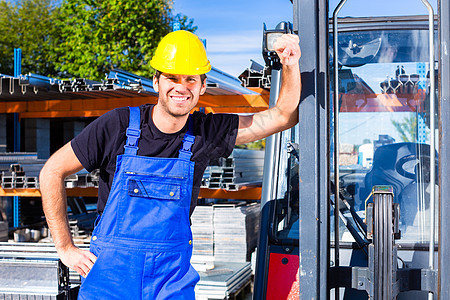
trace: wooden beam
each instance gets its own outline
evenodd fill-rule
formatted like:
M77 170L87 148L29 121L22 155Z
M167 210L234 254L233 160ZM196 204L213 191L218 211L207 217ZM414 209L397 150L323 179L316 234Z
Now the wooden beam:
M38 118L56 118L79 117L98 117L106 113L111 110L87 110L85 111L56 111L34 112L24 112L19 114L19 115L21 119Z
M202 198L234 199L253 200L260 200L261 194L261 187L251 187L247 188L244 188L238 191L230 191L219 189L213 189L201 188L199 197ZM6 189L0 188L0 196L8 196L31 197L41 197L40 189ZM75 188L66 188L66 192L67 196L72 197L76 197L80 196L85 197L98 197L98 189L95 187L77 187Z
M269 97L264 95L208 95L204 95L199 98L198 106L203 107L223 107L221 106L231 107L235 106L237 107L241 106L252 107L268 107Z
M77 187L75 188L66 188L66 192L67 196L76 197L80 196L87 197L98 197L98 188L94 187L87 187L83 188L81 187Z
M205 107L205 113L244 113L242 114L249 113L256 113L262 111L264 111L268 109L267 107Z
M8 196L31 197L41 197L41 193L39 189L6 189L0 188L0 196ZM85 197L98 197L98 189L94 187L87 187L85 188L77 187L75 188L66 188L66 192L67 196L72 197L84 196Z
M252 187L250 188L246 188L236 191L229 191L221 189L211 189L201 188L199 196L200 198L225 199L231 199L254 200L261 200L261 193L262 187Z
M31 197L41 197L41 194L39 189L6 189L0 188L0 196L12 196Z

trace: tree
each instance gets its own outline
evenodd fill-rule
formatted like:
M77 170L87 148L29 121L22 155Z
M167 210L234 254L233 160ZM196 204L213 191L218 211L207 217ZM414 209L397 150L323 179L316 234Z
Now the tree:
M235 148L241 149L258 150L264 150L265 148L265 144L266 140L264 139L263 139L253 142L241 145L236 145Z
M391 122L398 132L403 142L414 142L416 141L417 133L417 116L411 114L409 117L405 117L401 122L399 121L391 120Z
M182 15L171 16L171 0L104 0L100 1L90 0L63 0L59 12L59 16L55 24L60 28L61 38L60 43L56 49L56 66L69 77L74 76L98 80L105 79L105 74L115 67L143 76L150 77L154 72L149 63L158 43L162 37L171 31L171 26L174 20L180 22L182 29L195 31L196 27L192 26L193 21Z
M54 24L54 19L56 6L54 0L26 0L8 1L0 0L0 73L11 75L14 73L14 48L21 48L22 52L22 74L31 72L51 76L56 76L57 72L53 63L52 56L53 47L58 33Z

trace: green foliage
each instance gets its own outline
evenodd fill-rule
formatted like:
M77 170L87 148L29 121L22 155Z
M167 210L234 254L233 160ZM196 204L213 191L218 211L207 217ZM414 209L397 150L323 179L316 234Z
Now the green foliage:
M55 76L57 72L53 63L51 52L53 48L53 43L58 33L54 23L55 4L53 0L24 0L8 1L0 0L0 73L11 75L14 73L14 48L22 48L22 74L31 72L51 76Z
M122 0L104 0L100 1L88 0L63 0L60 9L56 25L60 28L61 40L56 50L57 58L56 63L60 70L66 72L68 76L73 76L101 80L112 68L119 68L143 76L149 77L154 73L149 63L158 43L162 37L171 31L171 26L174 19L182 21L182 29L196 30L192 26L192 21L181 15L171 17L171 0L138 0L134 1Z
M127 0L104 0L100 1L88 0L20 0L10 1L0 0L0 69L0 73L13 75L14 48L22 48L22 74L30 72L52 77L80 77L100 81L112 68L119 68L142 76L151 77L153 72L149 62L160 39L172 29L173 22L179 22L184 30L194 31L198 28L193 25L193 20L181 14L172 15L172 0L131 1Z
M264 139L245 144L240 145L236 145L235 148L242 149L258 150L262 150L265 149L265 139Z
M415 115L411 115L408 117L404 118L404 120L400 122L393 120L391 120L391 122L398 132L403 142L415 142L417 138L417 118Z

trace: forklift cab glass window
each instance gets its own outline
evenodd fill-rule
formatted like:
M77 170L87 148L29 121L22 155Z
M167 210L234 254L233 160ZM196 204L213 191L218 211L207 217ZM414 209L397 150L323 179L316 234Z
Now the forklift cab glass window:
M391 1L385 0L379 1L361 0L363 1L353 0L348 0L343 7L339 14L341 16L361 17L369 15L373 17L396 16L402 15L403 16L414 16L426 14L427 12L425 7L420 0L399 0ZM334 9L340 2L340 0L329 0L329 17L332 18ZM438 5L436 0L428 0L436 13L438 10Z
M299 160L298 162L299 156L295 144L288 144L289 149L287 157L286 178L286 189L282 189L282 197L276 200L275 213L274 228L276 228L275 238L280 241L290 244L298 244L299 234ZM291 130L294 132L298 125Z
M339 151L339 174L341 197L347 203L364 219L366 210L366 203L371 201L370 194L374 185L391 185L394 191L394 202L400 204L400 214L399 225L401 232L399 243L417 243L429 241L430 223L430 190L434 188L437 196L437 186L431 187L430 181L430 151L436 151L436 168L437 170L438 149L430 150L430 134L439 134L430 132L430 96L428 33L426 26L415 24L406 26L397 26L398 30L379 25L379 29L367 29L368 24L360 24L351 28L344 24L338 38L339 85L339 148L331 143L331 152ZM341 221L340 235L341 241L354 241L353 237ZM333 75L333 37L331 32L330 37L330 68ZM340 206L343 216L352 219L348 207L343 201ZM334 180L334 164L331 164L331 180ZM332 88L330 99L334 99ZM330 124L333 126L333 115Z

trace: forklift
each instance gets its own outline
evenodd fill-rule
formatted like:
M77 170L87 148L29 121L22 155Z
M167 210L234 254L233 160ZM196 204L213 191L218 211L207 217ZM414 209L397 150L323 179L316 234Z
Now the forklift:
M274 105L282 78L279 64L271 51L270 43L277 34L293 32L299 35L302 54L300 64L303 88L299 110L299 125L267 139L261 207L260 237L257 253L253 299L291 299L295 288L301 299L372 299L379 300L402 299L450 299L450 273L449 245L450 207L445 200L450 184L449 174L450 144L446 137L450 129L450 55L448 48L450 37L450 3L446 0L436 0L436 9L426 0L411 0L409 4L422 12L418 15L406 16L376 17L369 16L341 17L341 10L356 0L293 0L293 24L282 22L273 30L264 30L263 55L271 75L271 90L270 105Z

